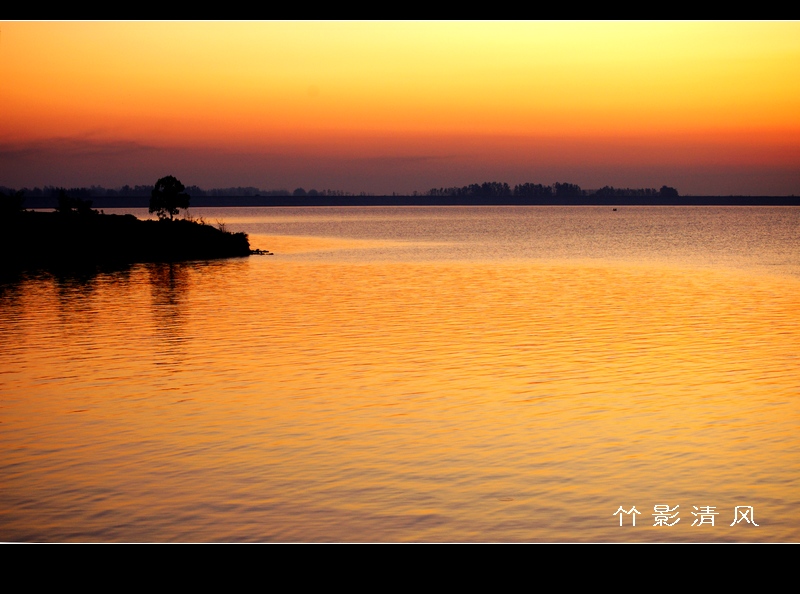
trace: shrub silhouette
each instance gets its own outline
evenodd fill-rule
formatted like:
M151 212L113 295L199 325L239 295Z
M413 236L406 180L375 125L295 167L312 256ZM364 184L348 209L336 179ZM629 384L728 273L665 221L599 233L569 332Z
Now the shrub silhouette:
M59 190L58 201L55 210L63 215L71 215L75 213L82 216L98 214L98 211L91 208L93 202L90 200L85 200L69 196L63 188Z
M185 186L176 178L170 175L159 179L152 190L149 208L149 213L156 213L160 220L168 217L171 221L174 216L178 214L181 208L188 209L190 197L185 191Z

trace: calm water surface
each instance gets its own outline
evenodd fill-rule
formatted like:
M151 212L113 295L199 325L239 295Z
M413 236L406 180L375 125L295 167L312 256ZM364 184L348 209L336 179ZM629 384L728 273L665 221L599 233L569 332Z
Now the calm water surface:
M84 276L33 274L0 284L0 541L557 541L727 541L800 542L800 210L791 208L547 207L329 208L196 209L192 214L250 234L252 246L276 252L274 256L166 265L145 264ZM668 505L671 526L656 526L656 505Z

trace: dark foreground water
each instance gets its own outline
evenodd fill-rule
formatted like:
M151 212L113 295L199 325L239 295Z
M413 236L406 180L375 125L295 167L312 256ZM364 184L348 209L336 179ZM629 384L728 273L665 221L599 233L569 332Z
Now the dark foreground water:
M251 234L251 245L277 255L168 265L149 264L84 277L35 274L0 285L0 541L590 541L727 541L800 542L800 210L795 208L677 207L447 207L321 208L199 209L192 214Z

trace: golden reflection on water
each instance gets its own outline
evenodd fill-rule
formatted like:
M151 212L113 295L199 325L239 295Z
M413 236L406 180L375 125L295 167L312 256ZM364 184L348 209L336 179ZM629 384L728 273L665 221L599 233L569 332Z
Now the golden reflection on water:
M396 247L400 245L407 245L407 243L330 237L277 236L273 235L265 237L254 235L250 238L254 245L262 245L271 247L258 248L285 255L290 254L300 254L323 251L328 252L342 250L355 250L372 248L377 246L386 247Z
M146 265L76 283L41 280L4 292L0 326L2 385L0 540L246 541L800 541L798 421L800 280L794 278L742 272L597 262L540 261L454 262L299 262L275 256L209 263ZM681 522L673 527L653 527L653 505L680 505ZM691 526L693 506L716 506L716 526ZM753 505L759 527L732 523L735 505ZM640 512L636 528L620 525L614 511L635 505Z

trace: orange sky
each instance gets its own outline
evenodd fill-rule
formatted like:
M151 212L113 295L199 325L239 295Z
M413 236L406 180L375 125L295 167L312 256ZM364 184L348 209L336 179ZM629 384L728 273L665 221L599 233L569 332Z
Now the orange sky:
M568 180L585 188L674 186L684 194L800 194L800 22L4 22L0 23L0 186L149 184L162 175L174 174L187 184L214 187L251 185L266 189L297 187L390 193L488 181L551 183Z

